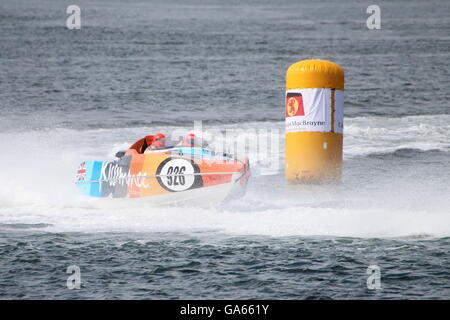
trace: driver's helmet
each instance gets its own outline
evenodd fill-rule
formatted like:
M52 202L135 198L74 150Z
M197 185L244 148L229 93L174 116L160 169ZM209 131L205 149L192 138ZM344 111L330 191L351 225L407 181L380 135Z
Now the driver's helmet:
M181 146L192 147L206 147L207 145L207 143L203 140L199 139L194 133L188 133L183 139L181 144L183 145Z
M158 133L153 136L153 141L151 145L153 147L160 149L165 147L165 141L166 137L165 135L161 133Z

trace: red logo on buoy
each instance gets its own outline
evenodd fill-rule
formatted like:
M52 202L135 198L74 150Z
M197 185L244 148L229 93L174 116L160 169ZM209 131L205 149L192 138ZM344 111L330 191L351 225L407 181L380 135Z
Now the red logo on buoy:
M289 94L286 98L286 117L303 116L305 115L303 101L301 94L297 93L294 94L296 95Z

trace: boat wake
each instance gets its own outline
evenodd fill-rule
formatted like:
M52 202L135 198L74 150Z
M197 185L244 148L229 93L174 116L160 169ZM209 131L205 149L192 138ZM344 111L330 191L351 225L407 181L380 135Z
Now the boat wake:
M45 232L208 232L240 235L297 236L388 237L432 236L437 237L450 237L450 187L446 178L450 175L448 163L450 148L450 115L418 116L390 119L373 117L346 119L344 178L342 184L333 186L315 185L292 186L285 183L282 172L272 175L254 175L250 180L246 197L223 204L201 207L191 205L169 206L151 204L142 199L108 199L89 198L77 194L73 173L81 159L100 159L113 157L116 151L125 148L144 132L144 128L128 128L79 131L67 129L25 132L20 134L0 133L3 152L0 156L2 162L0 193L0 230L17 230L19 225ZM283 122L266 122L265 127L283 129ZM262 123L247 123L238 127L254 128ZM258 163L251 163L252 168L258 173ZM99 136L105 137L102 142L97 141ZM282 164L283 152L279 156Z

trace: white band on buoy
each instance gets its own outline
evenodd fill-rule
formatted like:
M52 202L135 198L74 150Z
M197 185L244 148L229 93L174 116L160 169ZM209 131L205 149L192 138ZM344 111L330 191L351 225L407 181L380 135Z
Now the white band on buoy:
M285 126L286 132L328 132L343 133L343 122L344 92L341 90L334 90L327 88L306 88L304 89L292 89L286 91L286 111ZM331 96L334 94L334 102Z

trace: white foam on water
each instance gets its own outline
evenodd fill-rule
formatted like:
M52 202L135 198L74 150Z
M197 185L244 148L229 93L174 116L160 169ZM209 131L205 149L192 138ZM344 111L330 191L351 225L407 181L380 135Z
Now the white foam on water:
M413 116L393 118L377 117L358 117L345 120L345 151L344 153L346 157L356 156L373 153L379 153L392 152L399 149L407 148L425 150L437 150L450 151L450 115L429 115L427 116Z
M56 232L76 231L85 232L187 232L210 231L244 235L295 236L324 235L362 237L395 237L425 234L440 237L450 236L450 196L448 182L442 178L442 172L430 166L428 181L417 181L407 175L401 179L390 182L367 175L372 181L369 187L362 186L359 180L346 180L343 186L290 186L283 182L281 174L274 176L254 176L250 182L247 196L223 206L205 208L156 206L146 199L101 199L85 197L78 194L73 182L78 164L87 159L105 160L112 159L115 152L126 147L136 139L160 128L122 128L81 131L59 129L51 131L35 131L18 134L0 133L1 156L0 183L0 224L24 223L29 224L50 224L45 230ZM390 119L374 117L346 119L345 140L345 160L372 153L388 152L403 148L450 152L450 116L446 115L431 116L415 116ZM283 122L251 123L227 126L233 128L283 128ZM394 165L386 168L388 174L395 174L401 169ZM258 164L252 161L257 173ZM277 155L283 158L283 149Z

